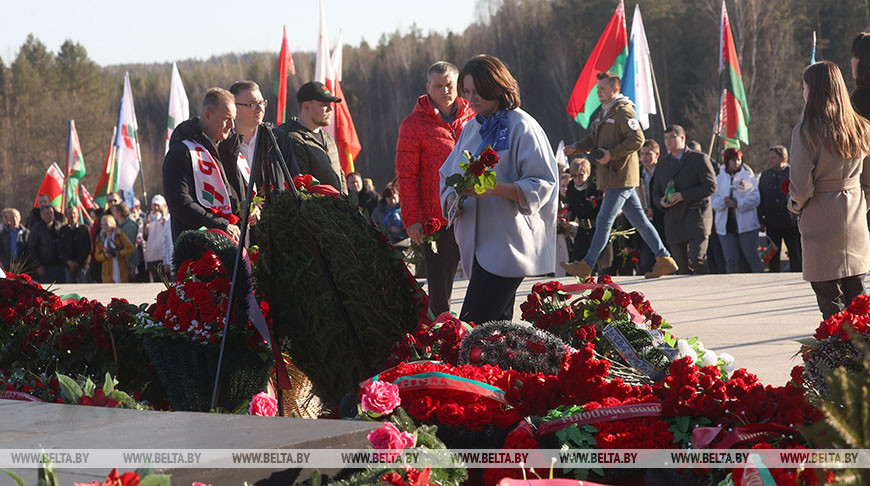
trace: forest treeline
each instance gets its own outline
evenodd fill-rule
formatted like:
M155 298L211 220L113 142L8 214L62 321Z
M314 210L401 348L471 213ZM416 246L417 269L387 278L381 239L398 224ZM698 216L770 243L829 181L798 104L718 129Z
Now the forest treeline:
M565 106L584 63L617 5L617 0L477 0L477 21L461 32L425 33L416 28L383 36L376 45L345 46L342 85L363 147L356 168L373 179L379 188L393 178L397 128L424 89L426 68L434 61L446 59L460 66L474 54L493 53L508 63L522 90L522 107L540 122L555 147L561 139L569 142L583 136L583 130L565 112ZM93 193L115 124L125 71L129 72L134 96L145 179L149 195L162 192L161 169L164 151L171 63L99 66L87 56L86 47L68 39L56 53L32 35L26 38L13 59L0 59L0 206L28 207L49 164L65 160L68 119L75 119L88 171L84 183ZM791 128L799 119L802 107L800 75L809 61L812 31L818 31L817 59L834 60L841 68L851 90L850 47L855 34L870 27L868 0L726 0L750 109L750 145L745 148L747 162L757 169L765 167L767 147L776 144L788 145ZM710 142L720 87L718 73L720 0L640 0L640 4L667 123L680 123L706 150ZM275 120L277 45L274 52L229 54L204 60L179 60L178 66L195 116L204 92L211 86L227 87L240 78L256 80L268 102L266 121ZM314 53L293 52L297 75L288 77L288 114L296 114L293 92L314 75ZM646 134L663 142L659 118ZM635 2L626 2L629 29Z

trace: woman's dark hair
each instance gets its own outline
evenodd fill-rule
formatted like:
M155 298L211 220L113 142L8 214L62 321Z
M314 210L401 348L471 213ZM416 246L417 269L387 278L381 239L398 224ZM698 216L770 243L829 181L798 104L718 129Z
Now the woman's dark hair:
M393 186L387 186L384 190L382 194L382 198L385 200L391 197L395 194L399 194L398 193Z
M478 94L486 100L499 100L499 109L513 110L521 106L520 89L517 82L511 74L505 64L499 59L493 56L485 55L479 55L474 57L465 64L460 72L458 81L461 87L466 75L471 76Z
M840 70L836 64L828 61L820 61L806 68L803 74L803 80L809 88L801 125L801 130L811 149L816 150L820 144L829 151L845 158L862 157L870 152L870 124L854 111Z
M856 85L859 87L870 87L870 33L864 32L860 32L854 40L851 49L851 53L853 57L859 60L856 72Z
M741 161L743 158L743 154L741 150L733 148L727 148L723 154L723 163L726 164L730 161L739 158Z

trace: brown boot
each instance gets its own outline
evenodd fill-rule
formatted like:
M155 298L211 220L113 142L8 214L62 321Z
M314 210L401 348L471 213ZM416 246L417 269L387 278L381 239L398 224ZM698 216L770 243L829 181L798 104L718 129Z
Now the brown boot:
M656 278L665 275L676 273L679 268L674 259L668 256L669 257L657 257L656 262L651 272L645 273L645 278Z
M572 275L578 277L582 280L584 280L591 275L592 269L584 260L578 261L580 262L575 261L569 262L560 262L560 266L565 270L567 274Z

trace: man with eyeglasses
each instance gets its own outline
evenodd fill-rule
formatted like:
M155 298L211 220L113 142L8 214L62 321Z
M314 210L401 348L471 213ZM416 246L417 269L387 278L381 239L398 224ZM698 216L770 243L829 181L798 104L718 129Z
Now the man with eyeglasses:
M221 229L237 240L240 235L238 208L240 200L245 191L242 172L249 169L240 154L240 136L232 131L237 110L234 95L221 88L212 88L207 91L202 104L201 117L195 117L180 124L173 132L170 139L170 147L163 164L163 191L169 209L173 241L184 231L201 227Z
M264 137L259 148L259 154L255 154L258 133L263 121L268 102L263 97L257 83L253 81L248 80L234 82L229 90L235 99L235 104L237 108L234 131L241 136L240 151L246 162L249 170L253 170L253 166L257 156L264 157L263 163L263 170L269 170L269 180L273 189L278 190L288 189L288 183L279 165L278 157L273 149L267 133ZM271 127L272 132L292 178L299 174L299 169L294 155L289 137L285 131ZM265 172L261 171L257 174L252 174L252 179L258 193L263 194L262 184ZM251 213L251 224L255 224L259 218L259 207ZM232 180L235 174L228 172L227 178ZM269 157L265 158L267 153Z
M298 164L300 173L313 175L321 184L329 184L346 196L348 192L345 176L342 170L337 146L334 140L323 128L329 126L333 117L333 103L342 101L331 93L322 83L313 81L301 86L296 94L299 117L292 119L280 127L288 133Z

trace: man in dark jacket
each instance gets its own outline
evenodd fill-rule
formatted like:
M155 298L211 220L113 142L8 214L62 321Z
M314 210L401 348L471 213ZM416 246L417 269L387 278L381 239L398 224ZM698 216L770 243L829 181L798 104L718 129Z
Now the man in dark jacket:
M221 88L210 88L204 97L201 118L193 118L181 123L173 132L170 139L170 147L163 164L163 189L171 217L172 235L174 241L183 231L202 227L222 229L235 238L239 238L239 202L245 193L244 179L240 172L243 161L239 159L240 147L240 136L231 132L236 114L235 100L232 94ZM227 173L234 173L230 183Z
M3 209L3 226L0 232L0 264L4 270L14 273L18 273L23 270L17 266L27 262L27 247L30 231L21 224L21 216L19 210L12 208Z
M79 208L71 206L66 209L67 223L59 229L59 253L64 269L66 283L87 283L86 272L89 263L91 246L90 230L84 225L79 223Z
M342 170L337 146L334 140L323 128L329 126L333 117L333 103L342 101L330 93L322 83L310 82L301 86L296 94L299 111L299 117L291 120L279 127L288 133L299 167L300 173L313 175L321 184L330 185L344 194L348 193L345 176Z
M37 268L37 281L46 284L55 282L60 283L65 283L62 263L59 251L58 238L59 225L54 219L54 209L50 206L44 206L40 210L41 221L33 226L28 243L28 251Z
M27 225L28 229L32 229L34 225L38 224L41 220L40 214L40 209L45 206L50 206L50 201L47 194L42 193L37 196L37 205L33 208L29 217L25 224ZM54 218L59 224L63 224L64 220L63 214L59 210L54 210Z
M790 271L795 272L802 272L802 260L800 235L794 215L787 208L788 198L788 189L786 183L789 178L788 151L782 144L769 148L769 158L770 168L763 172L759 181L760 204L758 208L760 222L765 229L767 235L779 249L769 262L770 272L780 272L783 239L788 248Z
M642 206L648 218L662 239L665 239L664 211L652 201L652 192L656 168L660 154L659 144L654 140L650 139L645 141L639 152L639 158L642 165L640 185L638 191ZM641 240L640 245L640 253L638 265L638 273L644 273L651 271L655 262L655 255L653 251L646 243Z
M678 125L672 125L665 131L665 142L669 153L660 159L656 169L653 187L653 202L665 211L665 226L666 240L680 268L680 274L708 274L706 258L708 239L712 229L712 211L710 197L716 190L716 177L709 159L706 155L686 148L684 128Z
M346 178L349 194L357 194L358 198L358 206L367 211L371 215L382 199L379 194L365 186L362 176L359 172L351 172Z
M240 150L251 171L256 160L261 160L262 171L253 175L254 187L261 196L265 192L262 185L267 173L270 185L275 190L283 190L288 188L291 181L287 181L281 168L277 153L273 149L270 137L267 132L263 132L258 146L258 137L261 133L260 128L269 129L273 134L291 177L299 176L299 169L289 137L286 132L273 126L264 127L263 122L267 101L263 98L258 84L253 81L237 81L228 90L234 95L237 111L234 132L242 136ZM255 210L251 215L252 226L259 218L259 211ZM228 171L227 177L233 185L234 173Z

